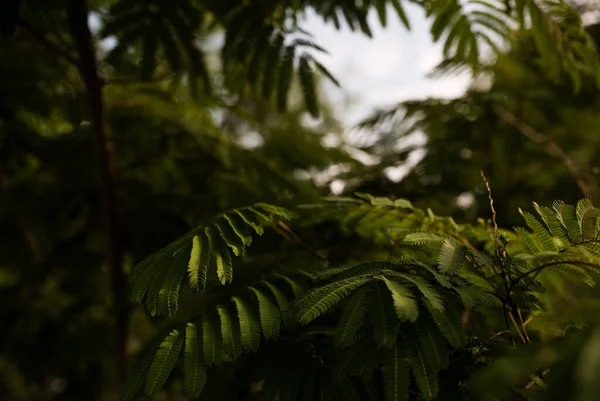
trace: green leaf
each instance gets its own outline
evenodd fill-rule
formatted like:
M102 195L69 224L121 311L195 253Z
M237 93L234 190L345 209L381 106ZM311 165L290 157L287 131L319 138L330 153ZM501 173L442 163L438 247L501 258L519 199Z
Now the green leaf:
M217 219L216 224L215 224L218 229L219 233L221 237L225 242L233 251L236 256L240 256L244 254L245 248L244 238L237 234L234 229L225 216L222 216Z
M549 230L552 236L560 239L563 243L568 244L568 235L566 230L557 216L555 212L551 209L547 207L541 206L534 202L534 206L537 212L541 217L545 223Z
M410 392L410 366L409 361L405 352L397 342L393 347L386 352L385 357L383 361L382 370L384 382L384 387L385 401L408 401Z
M538 241L542 245L542 249L546 251L554 251L558 249L552 238L550 234L535 217L531 214L519 208L519 211L526 221L526 222L529 227L533 232Z
M282 291L276 286L272 283L264 280L260 282L270 289L270 291L275 299L280 310L281 311L282 311L287 308L288 302L288 300Z
M430 303L426 301L426 305L434 321L448 342L455 348L459 348L465 345L466 341L466 336L460 312L454 304L450 304L442 311L432 307Z
M405 11L400 0L392 0L391 3L398 16L407 30L411 29L410 23Z
M340 87L342 87L340 83L324 65L317 61L317 60L313 59L313 63L319 72L322 74L332 82L335 86Z
M158 313L163 313L166 307L166 313L171 316L176 315L178 308L179 291L184 277L187 271L191 248L190 243L180 249L175 255L173 262L163 280L164 284L160 291L158 301Z
M225 244L216 236L212 227L208 227L206 230L206 234L209 240L210 246L217 270L217 275L222 285L229 284L233 279L232 258Z
M582 237L575 207L567 205L560 201L554 201L553 208L557 214L558 217L565 228L569 236L570 243L577 243L581 241Z
M430 350L424 347L416 330L413 328L407 330L408 343L406 348L410 359L411 368L421 395L425 400L434 400L437 396L439 390L438 377L437 377L439 368L433 361L434 359L431 354Z
M204 291L206 287L207 275L210 262L210 247L208 237L205 235L197 235L193 237L192 244L192 248L188 265L188 274L191 288L195 291Z
M280 33L275 33L271 41L269 49L267 53L266 63L264 69L262 88L262 96L267 99L271 97L272 91L277 78L276 73L280 70L279 68L284 40L284 36Z
M232 299L237 307L239 322L241 333L242 347L247 352L254 351L258 348L260 340L260 325L254 313L242 299L234 296Z
M257 298L259 306L259 310L262 332L266 340L276 338L279 334L279 332L281 321L279 310L271 301L268 295L253 287L248 288L253 291Z
M352 344L359 330L363 324L367 314L367 297L371 294L368 287L363 286L363 287L355 291L351 296L344 308L342 312L341 318L337 326L335 336L335 341L338 346L346 346Z
M381 24L385 28L387 24L387 15L386 11L387 1L385 0L375 0L374 4Z
M252 211L252 209L244 209L240 210L234 210L244 221L248 225L253 228L258 235L262 235L264 232L262 225L265 223L261 219L259 215Z
M388 348L395 344L396 340L396 332L399 321L394 309L393 300L384 282L377 280L375 287L374 294L369 305L369 315L373 329L374 337L377 343L382 346Z
M420 245L428 243L437 243L442 242L447 239L439 235L430 233L422 232L416 232L414 233L410 233L405 236L404 241L415 244Z
M392 297L397 316L401 320L408 320L412 322L416 321L419 315L418 306L413 294L408 287L395 281L392 281L384 277L380 277L387 287Z
M584 240L598 240L598 219L600 216L600 210L593 207L592 202L588 199L583 199L578 202L576 210L577 217L579 222L581 232Z
M201 358L201 350L198 339L198 335L195 323L188 323L186 327L184 357L184 384L185 392L193 397L199 397L206 381L206 369Z
M318 103L312 69L311 69L309 62L309 56L303 54L299 59L299 73L301 86L304 97L304 101L307 109L313 117L317 118L319 115Z
M421 277L415 275L399 273L398 277L401 277L410 282L414 284L417 288L424 296L434 309L441 311L445 310L444 309L444 303L442 298L440 294L434 287Z
M226 354L235 359L242 354L241 333L237 318L236 319L232 318L232 314L228 308L222 305L217 305L217 311L220 317L223 348Z
M248 225L242 218L239 214L231 213L227 213L229 214L224 214L224 217L228 222L237 236L240 238L245 246L250 246L252 242L252 237L250 232L248 228Z
M202 317L202 345L204 360L207 365L215 364L221 361L223 348L223 342L219 324L214 322L211 318L219 320L219 316L213 315L208 315Z
M300 309L297 316L298 320L301 324L306 324L320 316L355 290L365 284L371 281L371 278L352 278L335 282L325 286L314 289L301 298L298 303Z
M277 103L278 111L282 112L287 110L288 93L291 86L292 77L294 69L295 47L291 46L287 46L284 53L278 82Z
M443 243L439 254L438 261L440 271L445 274L457 274L465 260L464 256L464 252L462 246L455 241L450 239L446 239Z
M180 354L184 338L178 330L173 330L164 340L161 344L155 355L149 370L146 383L145 391L147 395L152 395L158 392L164 385Z

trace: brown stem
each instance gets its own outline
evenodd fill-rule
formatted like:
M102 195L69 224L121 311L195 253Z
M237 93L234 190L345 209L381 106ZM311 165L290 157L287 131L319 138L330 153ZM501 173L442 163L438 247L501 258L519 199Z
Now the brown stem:
M500 107L495 107L495 112L507 123L514 127L524 136L543 147L546 152L551 156L559 160L567 169L569 173L575 181L585 197L595 202L595 197L596 187L593 180L585 173L582 170L575 162L559 145L551 136L537 131L533 128L521 120L508 110Z
M109 131L105 120L103 104L102 82L98 74L93 39L88 24L88 11L87 0L67 0L67 15L71 33L76 46L80 61L78 65L79 72L85 84L99 159L105 229L108 237L107 254L112 294L114 298L115 334L115 350L117 386L121 386L126 374L126 346L129 308L127 303L126 294L127 289L126 280L122 267L122 252L119 239L117 223L115 184L111 163L111 156L109 150L108 135Z

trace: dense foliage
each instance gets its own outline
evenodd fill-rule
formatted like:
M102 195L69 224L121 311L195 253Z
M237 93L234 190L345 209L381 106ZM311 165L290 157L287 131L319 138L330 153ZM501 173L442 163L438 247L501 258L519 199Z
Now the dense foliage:
M556 200L551 208L534 204L537 216L521 210L528 229L500 230L491 224L457 225L453 220L414 208L408 200L360 196L365 199L330 198L331 205L313 205L305 212L339 222L343 232L356 235L369 244L367 251L339 266L307 262L295 268L269 270L233 280L232 253L239 257L251 242L250 228L262 234L264 224L289 216L280 209L266 205L234 210L199 228L140 263L133 296L138 303L145 297L150 314L176 314L179 288L187 273L191 290L204 292L202 305L191 320L174 325L159 344L148 351L151 356L138 370L126 392L127 399L143 388L151 395L162 387L181 356L185 392L198 397L207 381L207 370L246 372L249 382L230 383L226 398L249 397L254 391L266 400L361 399L407 400L412 399L479 399L483 396L509 391L512 399L528 399L547 384L561 386L563 395L579 391L582 400L595 396L594 376L578 375L581 364L588 363L582 349L586 338L575 328L575 351L538 360L532 355L526 369L521 366L513 372L498 371L485 387L485 366L497 369L495 358L516 347L516 341L531 345L560 335L550 330L528 329L532 320L546 320L565 285L594 284L592 276L600 272L600 211L583 199L575 207ZM539 375L533 385L527 383L539 364L550 371ZM221 285L236 283L225 298ZM581 382L577 388L567 388L570 379ZM472 372L484 371L483 379L473 378ZM572 379L562 369L573 368ZM374 259L381 252L388 255Z
M338 81L318 60L324 50L302 27L302 15L309 9L326 22L371 36L370 12L384 27L392 16L409 28L405 1L259 1L243 2L196 0L12 0L0 10L0 301L0 395L7 400L154 399L267 400L594 399L597 385L592 374L598 362L594 277L600 267L599 212L583 195L597 201L598 191L594 160L598 153L596 105L599 64L594 28L585 30L575 9L557 1L411 1L430 18L432 39L443 42L444 59L438 71L467 67L493 82L489 89L473 88L461 100L402 103L410 122L428 138L425 158L397 185L385 177L386 168L404 162L410 150L399 147L406 131L379 127L396 109L370 119L376 128L365 145L346 140L318 87L320 80ZM344 196L329 197L328 185L335 179L345 182ZM461 207L455 198L464 192L476 195L472 206ZM368 167L355 158L358 150L378 161ZM490 179L494 202L490 211L490 188L479 172L483 168ZM338 146L325 146L325 135L336 135ZM539 135L555 152L540 152ZM482 63L492 53L498 57L491 65ZM519 209L538 199L529 213ZM528 228L502 229L524 222Z

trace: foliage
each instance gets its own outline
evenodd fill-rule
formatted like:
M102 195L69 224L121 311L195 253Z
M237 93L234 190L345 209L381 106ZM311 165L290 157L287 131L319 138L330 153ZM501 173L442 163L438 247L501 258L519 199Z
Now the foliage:
M416 202L363 195L320 202L335 174L321 174L334 166L355 175L363 170L348 144L332 148L322 145L323 134L341 129L317 90L321 77L337 82L320 63L318 40L302 31L301 15L310 9L327 22L370 35L368 13L376 13L383 26L393 13L409 27L402 3L397 1L220 2L191 0L137 2L129 0L25 0L2 8L0 53L2 84L0 88L0 298L5 306L0 313L0 387L5 398L19 400L114 399L128 360L136 359L122 397L131 398L142 392L177 399L188 395L211 399L430 399L440 395L466 400L477 386L472 374L500 358L518 339L547 342L568 324L585 322L588 314L575 318L576 304L570 297L580 283L592 284L598 250L584 239L591 238L594 209L588 204L543 213L555 250L541 227L525 215L534 232L499 230L497 239L486 221L466 225L419 207L450 204L445 197L402 195ZM446 66L467 64L477 72L487 49L531 26L532 48L543 57L535 76L560 78L564 97L580 85L584 96L597 79L597 55L577 16L562 3L516 1L510 13L493 1L435 1L418 2L432 21L432 35L445 43ZM559 198L568 185L549 168ZM567 354L548 363L572 367L576 362ZM368 170L380 176L390 159ZM323 118L304 124L305 111ZM129 293L145 307L129 305ZM571 349L584 345L586 331ZM547 88L546 77L535 84ZM507 315L511 336L505 334Z
M487 192L478 172L484 170L494 189L494 198L499 223L507 227L520 223L518 208L529 202L533 193L537 199L562 199L573 204L583 195L598 203L598 170L595 162L600 154L596 133L600 126L596 110L600 97L592 81L585 81L580 92L574 95L567 74L552 80L545 76L530 36L524 34L509 51L487 67L464 95L455 99L435 99L411 100L375 113L364 121L362 132L369 133L375 132L383 138L366 149L383 163L401 165L417 150L423 157L412 165L400 183L392 182L382 174L378 175L359 169L346 174L348 192L358 191L381 195L391 194L409 198L416 205L473 222L488 210ZM598 43L598 24L586 27ZM469 202L456 202L465 199Z
M556 275L577 282L594 285L593 275L600 272L600 212L585 198L573 206L556 201L551 208L534 204L538 217L522 210L528 229L518 228L498 234L497 228L464 226L415 208L406 200L361 196L366 199L330 199L336 203L333 208L340 224L366 238L375 238L375 232L389 238L394 245L407 250L389 260L293 271L276 281L250 281L229 301L212 305L200 316L169 333L161 343L148 370L145 388L150 395L161 387L174 367L185 341L184 368L188 392L197 397L204 381L204 371L215 363L223 370L239 362L244 353L256 353L252 362L270 365L271 346L314 347L320 371L325 370L334 381L303 382L299 373L289 378L293 384L283 380L280 371L262 367L253 381L264 382L261 392L266 399L279 399L290 385L294 390L288 399L299 399L299 394L327 394L325 399L370 399L379 393L387 400L412 399L446 399L440 393L440 379L454 354L465 351L477 354L479 359L494 361L492 349L477 339L483 335L507 351L514 346L509 340L494 340L494 332L506 332L513 341L516 337L526 344L541 344L540 333L527 331L525 321L544 316L552 306L544 305L544 292L554 290L547 284L556 280ZM298 285L285 286L293 275L304 276L305 290ZM487 235L475 247L470 240L483 232ZM465 322L465 314L473 314L475 330ZM532 359L529 370L521 369L525 375L538 367ZM584 398L594 388L580 387ZM376 391L370 397L360 393L368 389ZM159 291L170 291L169 283L164 283ZM541 359L540 364L554 364L553 360ZM263 347L261 338L273 344ZM463 377L469 389L471 379ZM191 263L196 257L193 253L188 257ZM313 206L308 213L319 213ZM495 388L489 383L483 389Z

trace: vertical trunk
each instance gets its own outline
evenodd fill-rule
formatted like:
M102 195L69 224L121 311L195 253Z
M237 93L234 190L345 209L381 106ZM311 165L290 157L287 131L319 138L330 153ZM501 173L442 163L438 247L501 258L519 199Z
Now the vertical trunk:
M107 129L103 106L102 82L98 75L94 44L88 24L88 11L87 0L67 0L67 16L71 34L75 43L79 58L78 68L85 85L99 160L104 218L105 227L108 239L107 250L107 255L112 294L114 301L115 331L114 335L117 385L120 386L126 374L126 344L128 324L128 307L126 297L126 280L122 267L122 254L118 233L116 207L115 184L111 163L111 157L108 146Z

